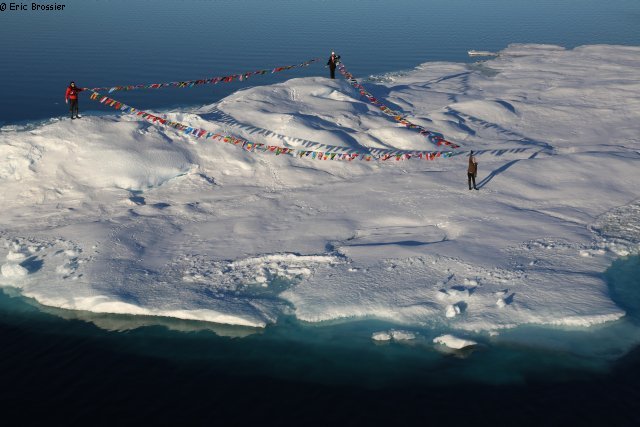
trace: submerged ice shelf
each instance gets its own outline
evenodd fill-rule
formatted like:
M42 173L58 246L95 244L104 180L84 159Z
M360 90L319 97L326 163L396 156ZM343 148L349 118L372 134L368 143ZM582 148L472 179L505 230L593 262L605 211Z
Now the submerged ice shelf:
M521 325L591 326L622 318L626 312L611 299L602 273L617 256L637 252L638 160L639 109L623 107L640 104L637 76L640 48L616 46L588 46L567 50L555 46L513 45L479 67L448 63L423 64L411 72L389 76L369 86L371 93L410 115L413 122L432 128L476 153L480 164L478 193L466 190L466 153L449 159L379 163L322 161L244 152L229 144L199 143L182 134L125 116L87 117L78 122L63 120L23 129L4 129L0 134L0 226L0 285L14 287L45 306L92 312L161 316L262 328L289 314L304 322L345 321L374 317L400 326L396 331L378 331L375 340L407 340L400 327L449 329L460 334L494 334ZM240 91L216 104L191 112L168 112L169 118L213 131L231 132L254 142L286 144L291 147L311 147L319 143L339 146L432 150L426 138L389 120L342 80L305 78Z

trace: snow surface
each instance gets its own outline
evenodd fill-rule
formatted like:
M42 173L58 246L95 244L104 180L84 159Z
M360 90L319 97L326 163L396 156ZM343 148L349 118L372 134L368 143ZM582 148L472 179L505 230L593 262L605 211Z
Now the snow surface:
M426 63L409 72L379 76L366 84L371 93L392 108L404 111L413 122L443 133L449 139L477 152L479 192L466 189L466 151L451 159L374 162L322 161L243 151L229 144L198 140L129 116L86 117L76 121L53 119L45 124L5 127L0 133L0 285L14 287L46 306L103 313L129 313L262 327L289 313L306 322L374 318L416 327L442 326L463 331L495 331L524 324L588 326L618 319L625 313L611 301L602 273L616 257L637 251L640 240L638 225L640 176L640 47L584 46L570 50L548 45L512 45L490 60L478 64ZM435 148L418 133L395 123L366 101L345 81L316 77L242 90L215 104L190 112L168 112L168 118L213 131L226 131L253 142L319 149L328 145L356 148L431 150Z

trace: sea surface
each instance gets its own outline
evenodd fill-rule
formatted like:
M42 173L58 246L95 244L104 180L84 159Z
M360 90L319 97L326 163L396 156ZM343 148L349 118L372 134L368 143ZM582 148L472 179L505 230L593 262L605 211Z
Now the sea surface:
M415 331L419 338L411 344L376 344L369 338L372 331L387 330L395 325L369 321L313 326L285 318L277 326L256 330L165 319L96 315L44 308L6 288L0 295L0 411L6 419L20 419L24 425L45 418L49 424L113 424L114 413L121 424L170 423L235 425L252 422L306 425L422 424L457 425L640 425L640 349L629 349L628 342L640 337L640 257L629 257L616 261L606 273L613 299L629 314L619 322L583 331L522 328L502 334L503 343L483 342L473 351L442 354L428 344L438 331ZM334 49L357 78L409 69L429 61L473 62L468 49L498 51L513 43L550 43L570 48L587 44L640 45L640 1L634 0L152 0L61 0L65 11L0 11L0 126L46 120L67 115L63 92L71 79L86 87L149 83L213 77L296 63L321 56L322 62L303 69L255 77L246 82L117 94L123 101L140 108L160 110L209 104L250 85L270 84L294 77L327 75L326 57ZM90 114L111 113L81 96L80 109Z
M115 424L244 425L256 423L271 425L486 425L636 426L640 421L640 349L626 347L626 341L640 339L640 255L619 259L605 272L613 300L629 313L624 319L599 327L574 330L527 327L506 332L502 343L483 343L471 351L440 353L422 339L430 332L420 331L416 342L377 344L370 339L371 331L392 326L382 322L366 321L318 326L304 324L285 318L278 325L259 330L156 318L144 327L145 318L73 312L42 307L6 287L0 296L0 409L6 419L22 419L28 425L42 419L51 424Z
M138 91L118 94L123 101L144 109L163 109L180 106L208 104L249 85L268 84L294 77L329 74L324 65L331 51L336 50L355 77L409 69L428 61L474 62L467 50L499 51L511 43L550 43L570 48L587 44L640 45L640 2L636 0L245 0L63 0L64 11L0 11L0 125L47 119L68 114L63 98L66 87L72 79L81 87L99 87L207 78L297 63L316 57L322 58L321 62L306 69L253 78L246 82L204 86L186 90ZM85 97L80 99L81 110L101 109Z

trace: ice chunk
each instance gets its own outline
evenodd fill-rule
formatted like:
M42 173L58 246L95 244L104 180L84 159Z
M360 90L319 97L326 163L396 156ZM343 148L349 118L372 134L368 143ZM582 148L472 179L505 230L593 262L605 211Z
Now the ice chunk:
M392 338L391 334L388 332L376 332L372 334L372 339L376 341L390 341Z
M451 304L453 305L449 305L446 307L445 316L448 318L452 318L460 314L461 313L461 309L459 305L457 304Z
M468 347L477 345L477 342L456 337L455 335L446 334L438 337L434 338L433 342L437 344L445 345L447 347L453 349L460 349Z
M396 330L392 330L391 333L392 336L395 341L407 341L412 340L416 337L414 333L408 331Z
M408 341L413 340L417 337L415 334L409 331L401 330L393 330L376 332L372 334L372 339L376 341Z

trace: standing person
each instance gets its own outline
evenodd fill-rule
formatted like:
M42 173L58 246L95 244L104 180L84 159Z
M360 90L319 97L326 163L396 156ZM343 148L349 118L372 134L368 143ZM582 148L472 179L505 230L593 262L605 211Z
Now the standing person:
M469 189L470 191L472 188L471 184L473 180L473 189L477 190L475 178L476 178L477 172L478 163L474 155L473 156L473 151L471 151L469 156L468 169L468 183Z
M340 56L335 54L336 53L332 51L329 59L327 63L330 69L330 77L331 79L335 79L335 70L339 62Z
M65 97L65 103L70 104L71 119L81 118L78 107L78 93L86 89L80 88L76 87L75 82L71 81L69 86L66 90ZM73 116L75 112L75 117Z

